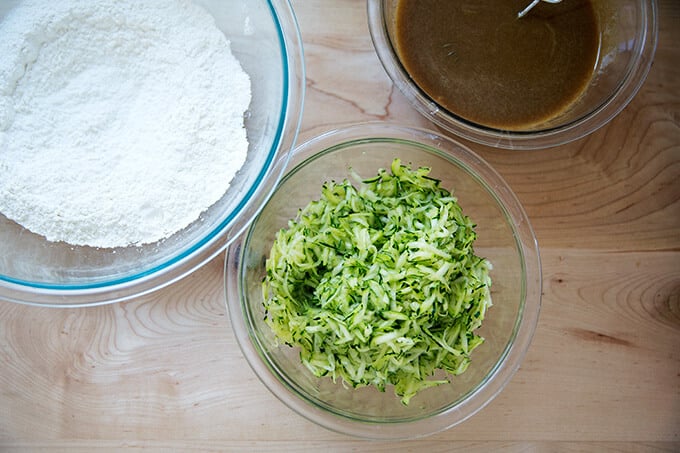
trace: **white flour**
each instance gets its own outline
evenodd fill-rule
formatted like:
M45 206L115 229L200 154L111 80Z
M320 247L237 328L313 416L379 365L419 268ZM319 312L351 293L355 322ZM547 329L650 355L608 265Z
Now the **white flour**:
M229 43L206 11L186 0L26 0L0 24L0 213L51 241L62 241L75 245L113 247L156 242L189 225L225 193L232 178L245 161L248 146L242 117L250 102L250 81L230 51Z

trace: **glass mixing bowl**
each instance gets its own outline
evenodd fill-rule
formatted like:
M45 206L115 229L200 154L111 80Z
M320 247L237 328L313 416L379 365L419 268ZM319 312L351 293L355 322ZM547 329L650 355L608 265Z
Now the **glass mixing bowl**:
M290 165L272 197L245 233L229 246L225 268L227 304L234 332L246 359L265 386L289 407L310 420L332 430L366 438L393 439L423 436L456 425L477 412L498 394L518 368L529 345L538 320L541 294L541 273L538 247L527 216L509 187L491 167L465 146L429 131L382 124L367 123L331 131L297 147L291 157ZM376 175L379 168L388 168L395 156L413 167L427 166L432 169L430 176L442 180L442 186L453 191L465 213L477 224L476 254L488 258L494 267L491 273L493 306L489 309L479 332L486 341L472 352L470 366L463 374L452 378L450 383L425 390L417 394L406 407L390 388L382 393L371 387L353 389L327 378L318 378L312 375L301 362L297 350L278 343L264 319L262 284L265 273L265 262L277 232L296 216L298 210L319 197L322 184L327 181L353 180L354 171L364 178Z
M282 174L283 168L296 139L301 117L305 82L302 44L292 7L287 0L238 1L234 0L195 0L215 17L217 25L231 43L232 51L251 78L252 100L245 119L249 145L246 163L236 176L226 194L189 226L164 240L144 246L103 249L48 242L41 236L32 233L0 214L0 300L39 305L68 306L94 305L119 301L150 292L179 279L197 268L221 252L251 221L271 193ZM5 15L18 1L2 1L0 5L0 21Z
M649 71L656 49L658 30L656 0L592 0L599 27L599 55L590 81L582 94L570 108L548 121L524 130L510 131L497 129L469 121L447 110L439 105L413 81L402 64L394 43L396 10L399 0L367 0L369 30L378 56L387 73L395 85L416 109L436 125L453 134L484 145L509 149L534 149L545 148L567 143L586 136L606 124L628 105L642 85Z

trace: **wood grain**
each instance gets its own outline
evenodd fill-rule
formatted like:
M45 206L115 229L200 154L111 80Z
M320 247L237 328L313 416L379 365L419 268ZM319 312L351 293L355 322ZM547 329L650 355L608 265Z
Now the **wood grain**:
M404 442L366 442L329 432L293 413L265 389L243 359L228 322L223 286L223 256L181 281L152 295L116 305L82 309L45 309L0 303L0 451L117 451L121 449L159 451L380 451L637 452L680 452L680 64L680 2L660 0L660 45L648 80L630 105L613 122L585 139L547 151L509 152L469 144L495 167L515 191L527 210L540 244L543 263L543 305L539 325L525 362L505 390L477 415L453 429L419 440ZM388 121L431 128L390 83L373 50L366 24L365 2L357 0L295 0L294 4L305 45L307 65L307 94L300 140L349 122Z

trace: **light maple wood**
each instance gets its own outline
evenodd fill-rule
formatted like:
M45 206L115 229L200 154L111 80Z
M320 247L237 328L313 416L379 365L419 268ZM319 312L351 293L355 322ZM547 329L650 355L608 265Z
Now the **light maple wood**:
M256 378L239 351L226 314L223 289L223 257L219 257L189 277L157 293L122 304L86 309L47 309L0 303L0 451L86 451L99 450L256 451L486 451L680 451L680 62L680 1L659 1L660 40L655 62L645 85L629 106L609 125L585 139L547 151L511 152L470 145L500 171L523 203L538 237L543 259L543 307L536 335L525 361L507 388L486 408L458 427L421 440L397 443L361 441L326 431L285 408ZM345 123L376 120L428 127L427 122L408 105L386 76L373 50L366 25L365 2L358 0L295 0L295 6L305 46L307 66L307 94L300 140Z

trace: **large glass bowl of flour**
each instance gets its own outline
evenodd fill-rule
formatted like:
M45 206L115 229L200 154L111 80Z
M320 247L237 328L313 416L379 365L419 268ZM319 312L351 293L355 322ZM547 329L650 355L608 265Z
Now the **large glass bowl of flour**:
M0 220L0 300L30 304L68 307L112 303L145 294L178 280L218 255L250 224L278 182L298 132L304 94L304 62L301 41L293 10L287 0L238 1L234 0L68 0L55 4L47 0L0 1Z

